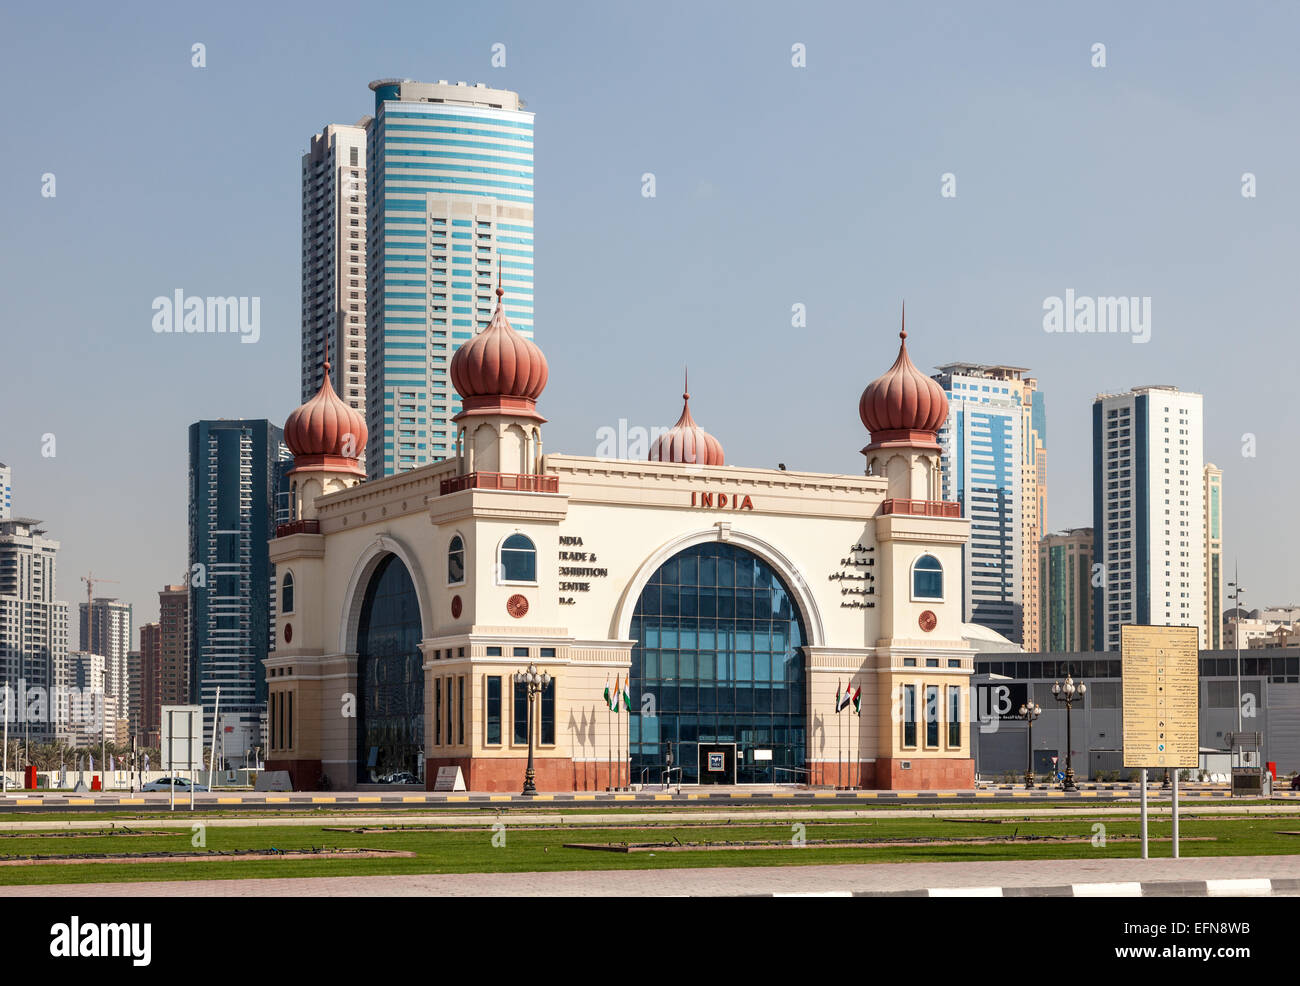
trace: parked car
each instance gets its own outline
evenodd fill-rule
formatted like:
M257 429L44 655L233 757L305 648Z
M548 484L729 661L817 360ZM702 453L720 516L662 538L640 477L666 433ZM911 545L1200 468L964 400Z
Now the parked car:
M408 771L400 771L381 776L377 779L377 783L392 784L420 784L419 779L412 773Z
M210 789L204 784L194 784L191 789L191 783L188 779L164 777L143 785L142 790L146 792L150 792L174 790L179 793L188 793L192 790L198 792L206 792Z
M1295 791L1300 790L1300 772L1299 772L1293 776L1290 784L1291 790Z

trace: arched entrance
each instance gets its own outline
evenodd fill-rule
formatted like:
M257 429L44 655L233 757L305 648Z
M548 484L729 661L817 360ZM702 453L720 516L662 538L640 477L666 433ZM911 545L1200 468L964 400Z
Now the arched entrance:
M420 642L422 635L419 604L415 586L403 562L394 554L384 556L373 570L362 601L357 633L357 778L360 783L419 783L421 753L423 749L424 687Z
M636 640L631 665L632 713L629 739L633 779L639 779L645 767L656 782L665 766L670 743L673 765L682 767L684 781L766 782L791 779L797 775L775 771L775 767L803 767L806 755L804 624L790 588L770 563L736 544L713 541L687 547L664 562L647 581L634 608L629 635ZM708 753L722 754L723 772L709 771Z

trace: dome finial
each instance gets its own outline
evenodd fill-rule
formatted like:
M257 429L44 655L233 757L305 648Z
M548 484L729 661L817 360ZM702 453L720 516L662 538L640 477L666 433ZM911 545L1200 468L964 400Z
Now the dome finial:
M907 337L907 334L905 326L905 299L902 305L902 318L900 335L900 339L905 341Z
M504 292L502 285L502 262L499 248L497 253L498 281L496 292L499 308L501 305Z
M690 398L689 389L689 374L688 367L684 367L684 388L683 397L684 401L688 402Z
M325 349L323 367L325 377L328 378L331 366L330 367L329 354L329 338L326 334L325 341Z

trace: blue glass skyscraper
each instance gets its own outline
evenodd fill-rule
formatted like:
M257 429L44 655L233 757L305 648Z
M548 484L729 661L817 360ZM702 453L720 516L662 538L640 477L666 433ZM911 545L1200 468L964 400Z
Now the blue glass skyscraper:
M505 303L511 324L527 338L533 335L533 119L516 93L482 86L389 79L373 82L376 115L367 121L367 375L368 475L372 480L456 455L456 428L450 419L462 409L448 373L452 353L491 321L498 272L505 290Z

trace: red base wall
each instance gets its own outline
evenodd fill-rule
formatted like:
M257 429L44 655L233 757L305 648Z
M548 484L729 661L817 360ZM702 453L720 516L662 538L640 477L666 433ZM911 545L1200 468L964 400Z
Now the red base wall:
M969 790L975 787L974 759L905 759L879 758L875 764L875 781L873 786L879 789L906 790ZM909 769L902 769L903 762L911 763Z
M299 759L291 760L283 760L267 759L265 763L265 771L288 771L294 791L314 791L319 789L318 781L322 773L322 763L320 759L312 760Z
M815 786L825 785L834 788L844 787L853 788L870 788L874 786L875 766L873 762L860 762L856 764L857 778L854 777L854 764L846 761L842 763L834 762L814 762L809 764L810 776L810 783Z
M604 791L612 785L619 787L628 785L628 765L588 762L575 762L567 758L534 758L535 786L538 792ZM447 758L427 758L426 763L426 790L433 790L439 767L460 766L468 789L474 792L497 792L518 794L523 788L528 758L489 758L451 757Z

